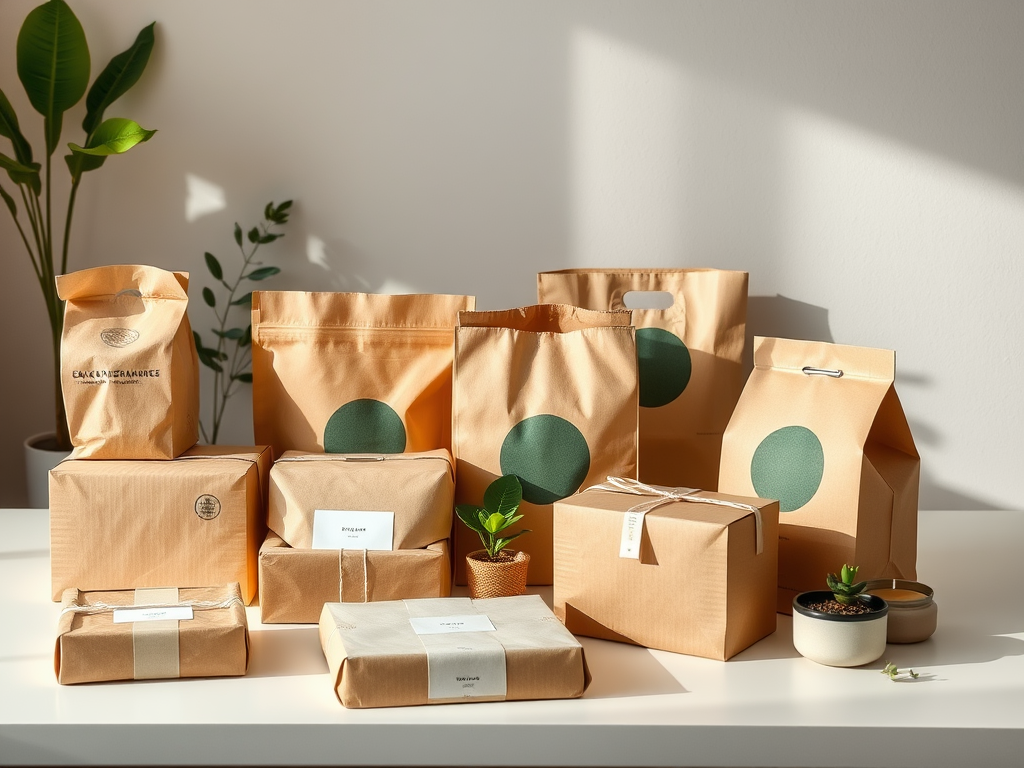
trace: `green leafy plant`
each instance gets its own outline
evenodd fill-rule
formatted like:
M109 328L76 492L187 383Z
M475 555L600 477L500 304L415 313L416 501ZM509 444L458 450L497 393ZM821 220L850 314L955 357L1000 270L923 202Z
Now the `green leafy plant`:
M498 478L489 485L484 494L484 506L460 505L456 506L456 514L465 525L478 534L491 561L496 560L499 552L516 538L531 531L524 529L507 536L498 536L524 516L516 514L522 501L522 488L518 477L512 473Z
M838 602L845 605L850 605L858 602L858 597L865 589L867 585L866 581L854 583L859 567L844 564L839 575L829 573L826 578L827 585Z
M56 293L55 276L67 271L71 228L77 193L84 173L100 168L108 156L122 153L151 138L156 131L144 129L132 120L118 117L104 119L105 110L140 80L154 45L154 22L141 30L132 46L111 59L87 91L82 143L68 143L71 153L63 157L72 180L62 233L54 230L52 159L61 139L64 113L80 101L89 84L91 59L86 37L80 22L64 0L50 0L30 11L23 23L16 44L17 72L32 107L43 116L44 162L35 161L32 147L21 131L17 116L5 93L0 89L0 135L12 141L13 157L0 153L0 166L13 186L13 195L0 183L0 195L13 219L31 263L45 301L51 333L54 374L56 450L70 450L71 446L60 387L60 343L63 321L63 304Z
M234 226L234 239L241 257L241 266L233 282L227 282L220 260L209 251L204 254L206 266L213 277L228 292L218 304L217 294L209 287L203 287L202 294L204 301L214 312L218 325L210 330L217 339L216 346L210 347L205 346L199 333L193 331L199 360L214 372L213 384L212 412L209 430L201 418L200 427L203 440L210 444L216 444L228 400L236 391L236 384L252 384L251 361L252 322L244 327L229 327L231 316L241 310L250 311L252 303L252 290L236 298L243 280L259 282L279 274L281 270L275 266L265 266L253 258L262 245L270 244L284 236L272 230L288 222L292 200L287 200L276 206L272 201L265 206L262 222L247 231L244 240L242 227L236 222ZM246 239L250 247L246 250Z
M911 669L901 673L897 667L892 663L887 661L886 664L881 673L887 675L890 679L894 681L910 679L918 679L920 674Z

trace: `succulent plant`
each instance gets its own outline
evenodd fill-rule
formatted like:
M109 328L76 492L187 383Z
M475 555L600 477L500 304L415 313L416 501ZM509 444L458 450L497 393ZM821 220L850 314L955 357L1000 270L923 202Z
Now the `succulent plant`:
M858 602L858 597L866 589L867 581L855 582L859 567L844 564L839 575L829 573L826 578L827 585L838 602L845 605L850 605Z

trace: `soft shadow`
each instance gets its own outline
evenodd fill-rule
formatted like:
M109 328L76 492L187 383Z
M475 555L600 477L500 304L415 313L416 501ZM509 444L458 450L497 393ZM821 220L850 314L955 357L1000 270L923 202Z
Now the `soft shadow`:
M0 560L30 559L39 558L48 558L49 554L49 549L40 549L36 550L24 550L9 552L0 552Z
M758 336L828 342L833 343L834 339L830 328L827 309L779 295L773 296L749 296L748 303L746 334L746 353L744 361L744 379L753 368L753 337Z
M321 649L317 625L305 627L266 630L255 630L250 632L250 665L247 677L272 677L298 675L320 675L328 672L328 665Z
M1013 511L1022 511L1022 506L1009 507L1004 504L994 504L975 495L966 493L937 482L932 474L922 465L920 486L919 509L924 510L943 510L966 511L993 510L1009 509Z
M886 650L885 659L896 665L899 669L912 668L920 673L924 667L990 663L1003 658L1024 655L1024 640L1014 637L994 635L980 635L971 629L959 627L940 628L936 634L921 643L911 644L888 644Z
M638 646L584 637L579 637L584 648L588 665L591 670L601 669L583 696L590 699L620 698L683 693L689 692L654 657L650 650Z
M759 641L730 659L728 664L767 660L796 658L800 655L796 650L792 641L792 617L782 614L777 614L777 627L775 632Z

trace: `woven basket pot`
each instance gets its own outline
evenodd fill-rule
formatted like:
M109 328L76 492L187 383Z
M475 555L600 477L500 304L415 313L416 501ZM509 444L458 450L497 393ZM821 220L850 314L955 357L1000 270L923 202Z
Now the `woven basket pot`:
M521 551L510 552L505 550L499 553L497 561L490 561L485 550L479 550L466 555L468 582L472 598L488 598L523 595L526 591L526 584L530 555Z

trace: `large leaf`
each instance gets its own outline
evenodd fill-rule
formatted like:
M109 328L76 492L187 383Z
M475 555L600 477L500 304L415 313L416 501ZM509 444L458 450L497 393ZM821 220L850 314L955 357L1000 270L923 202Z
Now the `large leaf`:
M0 168L5 170L23 174L27 174L38 173L39 165L34 163L35 167L24 165L0 152Z
M460 520L472 530L482 534L485 530L479 520L478 517L479 508L474 506L466 505L457 505L455 511Z
M17 205L13 198L0 186L0 197L2 197L10 212L13 218L17 219Z
M86 148L73 143L67 144L73 152L94 156L106 156L123 153L140 143L147 141L155 134L156 130L146 130L133 121L125 118L110 118L102 123L96 130Z
M28 164L32 162L32 152L29 144L21 132L17 116L5 94L0 89L0 135L11 139L15 152L16 159L23 164Z
M515 512L522 500L522 489L521 484L517 476L512 473L498 478L489 485L484 494L484 505L488 512L507 516Z
M80 23L64 0L50 0L31 11L22 25L17 42L17 66L18 74L32 105L44 118L47 154L52 154L59 142L62 126L63 113L77 103L85 93L90 76L90 58L86 37Z
M142 29L131 47L113 58L96 79L90 89L86 99L87 113L82 126L87 135L92 134L100 124L107 107L131 88L138 80L147 66L154 44L154 22Z
M103 165L107 156L94 156L72 152L64 157L73 181L77 181L81 175L85 172L97 169Z

